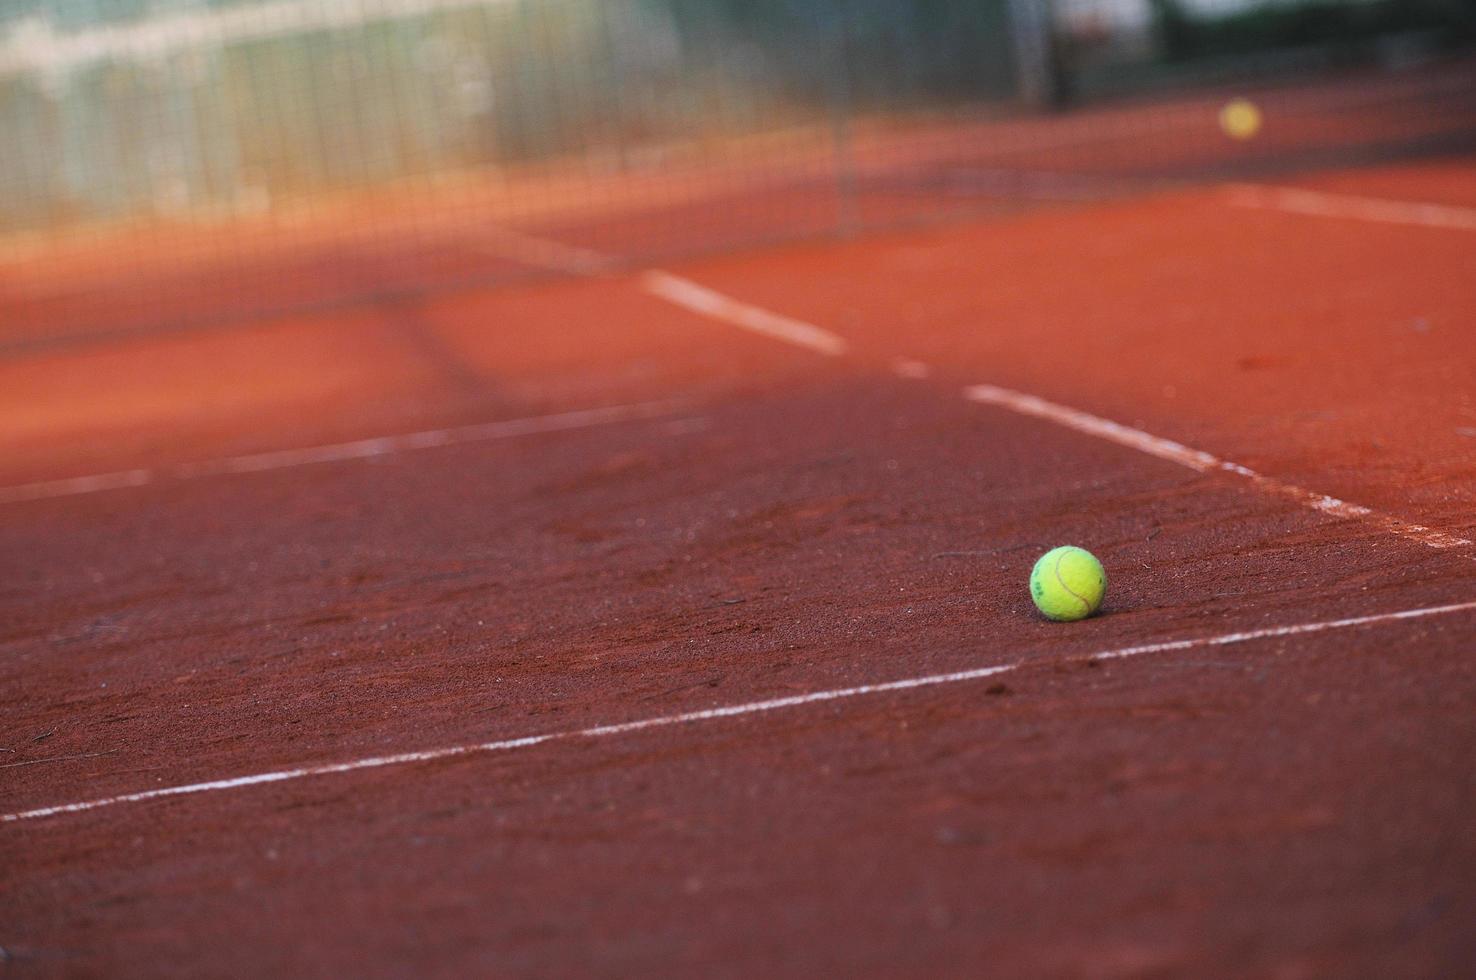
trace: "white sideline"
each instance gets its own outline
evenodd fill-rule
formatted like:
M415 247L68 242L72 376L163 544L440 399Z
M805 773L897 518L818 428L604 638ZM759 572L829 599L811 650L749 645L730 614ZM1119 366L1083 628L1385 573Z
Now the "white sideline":
M15 823L127 804L364 770L428 762L461 756L507 751L558 741L604 738L647 730L750 715L863 696L961 683L1004 674L1030 665L1032 661L1016 662L956 672L915 677L889 682L818 691L801 695L738 704L595 727L368 758L341 763L284 770L169 787L74 803L44 807L1 815L0 823ZM1305 635L1333 630L1476 610L1475 601L1350 618L1245 631L1204 638L1133 646L1092 654L1086 659L1117 660L1149 654L1237 644L1257 640Z
M488 441L577 429L625 421L655 418L671 414L679 407L674 402L648 402L499 421L335 444L202 461L154 469L140 469L4 487L0 487L0 504L64 497L161 482L228 474L253 473L338 461L371 458L451 445Z
M965 397L972 401L1004 408L1017 413L1040 418L1071 429L1128 447L1200 472L1226 473L1246 480L1265 492L1288 499L1308 508L1338 517L1360 520L1393 534L1439 549L1467 546L1473 542L1454 535L1373 511L1369 508L1281 481L1211 454L1096 416L1031 395L988 384L978 384L965 389Z
M1476 208L1418 202L1408 202L1295 188L1233 183L1225 188L1227 202L1240 207L1279 211L1311 216L1469 231L1476 231Z
M729 323L747 330L828 356L840 356L848 352L848 343L837 335L810 324L741 302L684 278L659 270L650 270L642 276L642 286L648 293L703 316Z

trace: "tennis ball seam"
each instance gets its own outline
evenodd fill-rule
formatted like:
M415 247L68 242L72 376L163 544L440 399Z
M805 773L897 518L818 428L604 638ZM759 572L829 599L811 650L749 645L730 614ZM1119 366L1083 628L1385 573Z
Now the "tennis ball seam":
M1064 551L1057 555L1052 567L1053 574L1063 590L1081 603L1084 611L1089 613L1091 609L1091 603L1084 597L1074 592L1065 582L1060 571L1060 563L1070 551Z

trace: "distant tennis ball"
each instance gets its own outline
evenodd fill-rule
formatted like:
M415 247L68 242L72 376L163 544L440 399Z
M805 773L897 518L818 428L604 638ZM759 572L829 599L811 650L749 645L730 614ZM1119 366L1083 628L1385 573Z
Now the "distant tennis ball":
M1226 104L1222 109L1219 116L1220 127L1231 139L1246 140L1253 138L1261 129L1263 120L1261 111L1252 101L1238 97Z
M1072 546L1062 546L1047 552L1036 562L1030 577L1030 591L1036 607L1048 618L1058 621L1076 621L1090 616L1100 608L1106 590L1106 575L1098 559L1086 550Z

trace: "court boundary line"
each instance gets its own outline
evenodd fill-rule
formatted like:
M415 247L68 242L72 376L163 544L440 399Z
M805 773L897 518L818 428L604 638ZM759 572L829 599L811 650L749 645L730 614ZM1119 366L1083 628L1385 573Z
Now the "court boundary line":
M812 324L741 301L691 280L659 269L653 269L641 274L641 285L645 292L679 307L705 317L734 325L753 333L813 351L826 356L839 357L849 352L849 343L836 334Z
M1122 660L1150 654L1230 645L1475 611L1476 601L1339 619L1249 630L1192 639L1138 645L1074 657L1020 660L960 671L928 675L709 708L618 723L425 750L178 785L60 805L46 806L0 815L0 823L17 823L173 797L216 792L365 770L417 764L465 756L491 754L557 742L601 739L650 730L762 714L819 703L849 700L865 696L952 685L998 676L1028 667L1067 662Z
M1290 500L1309 509L1341 518L1363 521L1391 534L1421 543L1436 550L1470 546L1474 542L1453 534L1403 520L1378 511L1271 477L1204 451L1032 395L990 384L976 384L965 389L965 398L974 402L1003 408L1018 414L1038 418L1072 430L1118 444L1198 472L1227 474L1246 480L1264 492Z
M1201 450L1026 393L982 382L965 388L963 398L1051 422L1204 473L1221 473L1244 479L1267 494L1289 500L1320 513L1370 524L1388 533L1440 550L1472 546L1471 540L1283 481ZM839 356L849 352L848 341L819 327L748 304L671 273L652 269L642 277L642 286L648 293L706 317L726 322L768 337L829 356ZM930 367L923 362L903 357L892 360L892 372L910 380L926 377Z
M1224 190L1225 198L1233 206L1317 217L1464 231L1476 231L1476 208L1463 206L1407 201L1283 186L1238 183L1227 185Z
M589 277L617 270L619 262L615 257L595 250L565 243L548 237L532 235L504 225L481 229L480 236L473 244L473 248L482 254L506 260L531 268L578 277Z
M602 425L669 417L685 406L677 401L652 401L495 421L294 449L267 452L0 487L0 505L73 496L222 475L265 472L326 463L368 459L428 449L583 429Z

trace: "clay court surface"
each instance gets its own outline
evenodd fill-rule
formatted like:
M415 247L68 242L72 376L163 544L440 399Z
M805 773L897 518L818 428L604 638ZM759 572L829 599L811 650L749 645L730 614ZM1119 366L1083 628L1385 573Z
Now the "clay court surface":
M49 345L35 305L0 371L0 975L633 975L1456 976L1476 962L1476 781L1476 481L1476 155L1452 149L1251 181L1195 182L839 240L782 245L582 276L430 290L188 330L165 328ZM1061 542L1092 548L1112 579L1105 615L1070 626L1044 622L1024 584L1037 554ZM198 301L193 270L180 271L180 310ZM549 238L600 255L608 242Z

